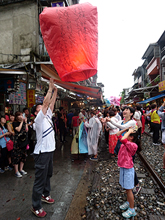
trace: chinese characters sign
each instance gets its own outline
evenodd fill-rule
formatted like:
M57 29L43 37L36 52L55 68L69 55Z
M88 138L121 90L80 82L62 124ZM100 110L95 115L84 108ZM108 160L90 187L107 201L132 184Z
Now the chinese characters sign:
M163 82L162 80L159 84L159 92L161 92L165 90L165 79Z
M28 108L34 107L33 106L35 103L35 90L27 90L27 102Z

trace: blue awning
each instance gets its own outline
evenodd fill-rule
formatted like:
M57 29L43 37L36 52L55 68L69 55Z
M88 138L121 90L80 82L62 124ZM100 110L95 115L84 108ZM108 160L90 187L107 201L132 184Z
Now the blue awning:
M151 101L158 99L165 96L165 93L161 93L161 94L154 97L152 97L143 101L137 103L140 104L146 104Z

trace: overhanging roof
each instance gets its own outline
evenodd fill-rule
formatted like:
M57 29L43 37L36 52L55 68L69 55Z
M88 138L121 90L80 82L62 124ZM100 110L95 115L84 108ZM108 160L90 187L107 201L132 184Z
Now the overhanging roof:
M146 104L151 101L158 99L165 96L165 93L161 93L161 94L150 98L140 102L137 103L139 104Z
M101 88L99 87L90 87L82 86L72 83L70 83L62 81L61 80L55 69L53 65L47 65L41 64L41 69L42 77L48 79L51 77L52 78L55 80L55 84L56 84L70 91L88 96L95 98L102 99L102 95Z
M145 59L150 55L154 48L154 46L157 46L157 43L153 43L149 45L144 54L142 57L142 59Z
M145 92L151 92L156 89L158 88L158 84L154 86L140 88L131 90L129 93L129 97L131 95L144 93Z
M165 41L165 31L164 31L161 36L157 42L158 44L163 41Z

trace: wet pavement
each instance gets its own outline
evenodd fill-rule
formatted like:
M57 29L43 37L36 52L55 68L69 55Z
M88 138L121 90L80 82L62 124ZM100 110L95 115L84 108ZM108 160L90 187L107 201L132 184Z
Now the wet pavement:
M86 184L86 179L84 175L83 183L80 184L80 180L84 172L85 167L89 167L89 162L84 162L84 158L81 154L79 160L72 160L70 153L71 139L72 138L68 137L68 142L63 145L57 144L57 148L54 155L54 159L53 176L51 179L51 195L55 200L55 204L50 205L50 204L43 203L43 209L47 212L47 216L43 219L48 220L64 220L66 216L73 198L77 189L79 183L82 189L83 184L88 188ZM27 161L23 169L29 173L21 178L16 178L14 175L14 171L7 171L3 174L0 174L0 208L0 220L35 220L38 218L30 211L31 205L31 199L35 173L33 157L29 155L27 158ZM72 215L73 211L71 208L67 218L69 220L73 220ZM85 197L85 190L81 192L81 198ZM78 157L75 155L75 159ZM84 208L84 202L82 206ZM79 195L76 196L79 197ZM80 217L81 220L81 214Z

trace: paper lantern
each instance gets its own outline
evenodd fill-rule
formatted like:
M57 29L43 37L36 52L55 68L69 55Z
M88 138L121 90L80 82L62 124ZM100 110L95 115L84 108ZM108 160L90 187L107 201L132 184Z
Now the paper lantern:
M97 7L93 6L87 2L82 4L78 4L67 7L59 7L45 8L39 17L41 30L45 45L48 53L62 81L74 82L81 81L85 80L97 73L98 47L98 22Z

